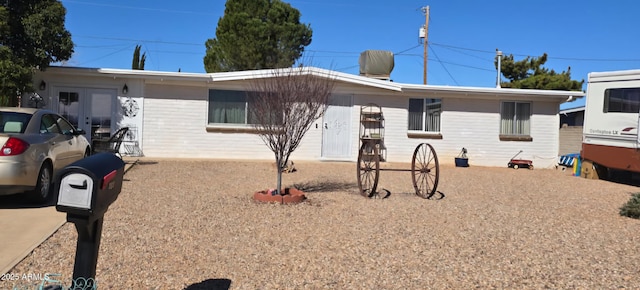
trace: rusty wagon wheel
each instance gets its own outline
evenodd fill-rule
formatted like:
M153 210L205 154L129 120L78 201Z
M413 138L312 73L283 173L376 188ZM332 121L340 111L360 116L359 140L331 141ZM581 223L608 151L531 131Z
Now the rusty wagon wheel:
M436 191L439 178L439 165L437 156L433 146L427 143L422 143L417 146L414 152L412 160L412 181L417 195L424 198L430 198Z
M357 170L357 178L360 194L366 197L371 197L375 194L379 177L379 158L378 149L373 142L364 142L361 147L358 155Z

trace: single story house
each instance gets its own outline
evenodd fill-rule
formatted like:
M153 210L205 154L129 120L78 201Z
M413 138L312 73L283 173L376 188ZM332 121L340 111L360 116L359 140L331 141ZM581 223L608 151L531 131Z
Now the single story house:
M291 156L292 160L333 160L356 161L360 144L360 110L363 105L375 104L381 107L384 118L383 136L386 162L410 162L415 148L424 141L434 146L441 164L452 164L464 146L468 151L469 165L505 167L510 158L522 150L518 158L531 159L537 168L551 167L556 164L559 148L559 104L585 96L584 92L405 84L310 67L305 72L322 77L332 76L336 82L331 104L323 118L317 121L307 133L298 149ZM246 104L244 92L249 88L252 80L272 76L272 70L262 70L215 73L193 73L116 69L61 67L51 67L34 77L35 94L22 97L22 106L44 107L58 112L89 133L88 138L108 135L125 126L132 128L121 148L123 154L163 158L215 158L259 160L274 160L274 155L261 140L252 126L246 123L249 108ZM225 110L235 110L239 117L221 119L219 114Z

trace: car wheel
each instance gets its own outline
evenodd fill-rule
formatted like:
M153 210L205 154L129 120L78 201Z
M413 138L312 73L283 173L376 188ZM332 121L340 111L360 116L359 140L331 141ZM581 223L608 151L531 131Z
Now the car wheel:
M52 180L51 168L48 164L44 164L41 168L38 175L37 183L35 189L29 192L29 199L33 202L41 203L47 201L50 196Z

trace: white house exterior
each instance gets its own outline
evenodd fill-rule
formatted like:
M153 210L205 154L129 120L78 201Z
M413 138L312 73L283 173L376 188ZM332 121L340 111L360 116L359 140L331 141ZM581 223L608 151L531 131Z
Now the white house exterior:
M473 166L505 166L511 157L522 150L518 158L531 159L538 169L556 165L559 147L559 104L583 97L583 92L421 85L397 83L315 68L308 68L307 72L323 77L330 75L336 82L332 103L322 120L317 120L292 156L292 160L336 160L353 161L357 159L360 142L360 106L372 103L381 106L385 118L384 143L386 147L386 162L410 162L415 148L418 144L426 142L434 146L441 164L453 163L463 147L468 150L469 163ZM44 99L39 105L78 119L78 126L90 132L107 129L111 134L124 125L133 128L122 149L123 153L151 157L249 159L274 159L273 154L263 143L251 125L217 122L219 105L242 94L249 86L252 79L271 76L269 70L202 74L132 70L52 67L45 72L38 73L34 79L35 88L45 84L37 93ZM35 106L30 97L23 97L22 105Z

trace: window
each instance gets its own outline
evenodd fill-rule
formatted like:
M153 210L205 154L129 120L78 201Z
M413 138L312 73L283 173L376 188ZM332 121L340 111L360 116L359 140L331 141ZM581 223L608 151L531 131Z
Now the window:
M250 102L247 101L247 96L246 92L242 91L218 90L209 90L209 108L208 123L213 124L251 124L250 109Z
M66 135L73 134L74 130L75 130L73 126L66 121L66 120L59 116L54 116L55 119L56 117L56 121L62 133Z
M424 99L413 99L409 99L409 111L408 130L413 131L417 131L432 132L436 133L440 132L441 114L441 99L426 98Z
M606 89L604 94L605 96L604 100L603 113L613 112L634 113L640 112L640 88L616 88L614 89Z
M79 124L78 120L79 110L79 94L76 92L59 92L58 99L59 97L59 106L58 110L59 114L69 121L74 124Z
M243 133L250 132L257 133L259 129L250 125L258 124L258 120L256 112L259 108L254 101L257 97L252 94L245 91L221 90L210 89L209 92L209 102L208 121L207 132L230 132L234 133L239 132ZM286 106L286 104L278 104L274 109L269 111L273 113L268 116L272 121L272 125L282 123L283 117L276 112L283 112L282 106ZM277 95L272 96L277 98Z
M47 114L43 116L41 120L40 132L43 133L53 133L60 134L61 132L57 125L54 115Z
M501 109L501 116L500 135L519 135L530 136L530 131L531 103L523 102L502 102Z
M23 133L27 126L32 116L31 114L20 113L16 112L0 112L0 123L1 127L0 128L1 132L10 133Z

